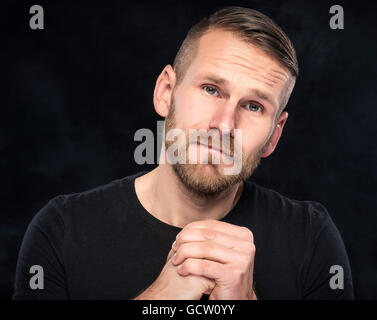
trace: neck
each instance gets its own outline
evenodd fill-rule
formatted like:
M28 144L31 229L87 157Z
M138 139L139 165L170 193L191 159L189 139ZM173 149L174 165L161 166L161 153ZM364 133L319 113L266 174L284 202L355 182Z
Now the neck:
M241 196L243 188L243 183L237 184L219 194L209 197L201 196L190 191L186 188L177 176L171 166L167 164L160 164L157 168L145 175L136 179L135 184L136 192L140 201L147 211L158 219L168 224L182 228L189 223L197 220L212 219L220 220L233 208Z

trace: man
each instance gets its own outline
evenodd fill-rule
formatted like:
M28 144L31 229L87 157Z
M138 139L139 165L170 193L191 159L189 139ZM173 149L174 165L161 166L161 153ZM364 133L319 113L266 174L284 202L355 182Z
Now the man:
M164 147L160 155L168 160L149 173L141 172L85 192L55 197L35 216L26 233L19 256L14 295L15 299L245 299L353 299L351 270L342 240L325 208L317 202L291 200L274 191L258 186L247 179L257 167L261 158L269 156L276 148L289 114L284 110L298 75L298 66L295 51L289 39L275 23L258 11L237 7L228 7L214 13L191 28L176 57L173 66L166 66L156 81L154 103L157 113L166 118ZM216 139L208 139L207 143L189 137L189 130L221 133L221 141L230 138L229 148L215 143ZM28 273L34 264L43 268L43 288L37 284L38 276ZM181 143L168 138L169 130L179 129L186 134ZM241 159L240 170L225 174L230 165L224 160ZM172 158L186 150L180 162L173 162ZM204 158L209 162L193 163L187 160ZM211 156L217 155L222 161L216 163ZM241 152L235 152L241 140Z

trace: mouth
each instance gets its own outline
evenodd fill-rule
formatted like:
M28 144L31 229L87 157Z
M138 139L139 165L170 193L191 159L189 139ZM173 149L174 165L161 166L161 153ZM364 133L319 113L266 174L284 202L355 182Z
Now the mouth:
M218 148L210 144L208 145L203 144L198 142L197 145L199 146L203 146L212 151L213 150L228 157L231 157L230 153L226 151L221 148Z

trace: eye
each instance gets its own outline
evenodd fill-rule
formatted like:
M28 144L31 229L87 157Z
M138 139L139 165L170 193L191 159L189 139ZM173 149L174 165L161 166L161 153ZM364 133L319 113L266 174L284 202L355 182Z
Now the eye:
M264 108L259 105L255 103L249 103L245 105L245 108L250 111L257 112L262 112Z
M211 86L206 86L208 85L204 86L203 85L203 89L209 94L215 96L219 96L219 93L217 89Z

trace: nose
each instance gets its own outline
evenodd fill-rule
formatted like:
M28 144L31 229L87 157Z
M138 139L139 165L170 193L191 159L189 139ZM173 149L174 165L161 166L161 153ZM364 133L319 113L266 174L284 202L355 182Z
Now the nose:
M229 103L225 104L217 109L211 120L209 124L209 129L216 129L220 131L220 134L229 134L233 137L234 136L235 120L236 105L233 103L233 105L230 101Z

